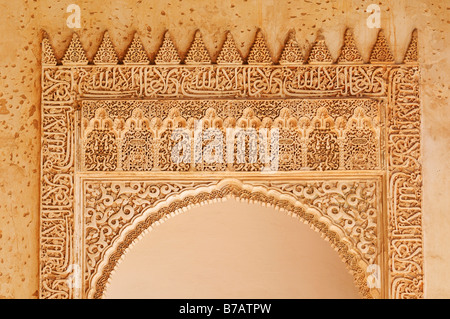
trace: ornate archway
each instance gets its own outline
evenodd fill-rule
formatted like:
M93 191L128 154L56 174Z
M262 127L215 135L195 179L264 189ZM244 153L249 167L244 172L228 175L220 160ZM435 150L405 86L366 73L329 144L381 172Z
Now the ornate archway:
M155 224L192 206L228 197L233 197L272 206L280 210L285 210L308 225L326 239L338 253L354 277L355 282L362 296L368 298L379 298L382 290L374 288L370 289L367 284L367 267L378 262L377 241L377 227L378 209L376 201L376 193L380 182L375 180L362 181L358 183L329 181L312 183L299 183L289 186L279 182L249 181L245 183L235 179L226 179L218 182L181 183L161 182L137 183L135 187L127 186L127 182L116 182L109 185L92 181L86 183L86 206L88 219L86 223L86 237L90 239L95 234L108 233L108 237L86 243L86 255L88 268L86 274L86 298L100 298L103 294L108 280L117 263L131 245ZM120 208L116 214L111 214L107 220L99 220L95 215L101 205L107 211L116 204L124 209L122 198L128 198L128 213L124 213ZM366 215L354 218L352 211L366 205ZM151 188L158 197L145 197ZM120 221L122 225L114 227L114 221ZM123 214L128 214L130 219L123 218ZM171 189L170 193L162 191ZM132 192L139 195L133 197ZM330 200L335 204L327 204Z
M335 65L323 38L319 36L305 60L292 33L277 64L273 64L262 33L258 31L245 65L229 32L214 65L198 31L182 65L179 55L167 33L152 66L138 37L134 38L121 64L107 32L91 65L87 59L81 43L75 34L59 66L47 37L43 41L42 98L41 285L40 298L69 298L100 297L109 273L130 243L155 221L194 202L201 202L229 195L260 201L288 210L321 232L337 249L355 276L358 287L365 297L400 298L423 297L420 137L419 68L417 61L417 34L414 35L403 64L395 64L384 34L380 33L372 51L369 63L364 63L349 31L345 36L344 46ZM232 161L213 163L197 158L194 143L186 144L193 162L177 161L171 156L175 143L172 137L177 128L185 129L186 136L196 140L192 129L199 120L201 129L213 129L224 137L228 128L277 129L279 142L278 171L265 170L269 165L261 160L238 162L239 156L247 160L251 154L231 142ZM370 289L367 285L368 265L378 265L382 271L381 289ZM216 152L225 156L226 150L215 148ZM243 136L244 145L250 144L250 138Z

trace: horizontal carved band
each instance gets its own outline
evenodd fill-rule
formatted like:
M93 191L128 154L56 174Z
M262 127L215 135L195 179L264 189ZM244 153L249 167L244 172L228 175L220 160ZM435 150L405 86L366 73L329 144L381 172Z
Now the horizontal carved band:
M81 151L84 171L148 171L152 170L171 171L259 171L270 166L269 162L260 160L262 155L277 161L277 170L285 171L306 170L372 170L381 168L381 143L380 106L378 101L358 99L340 100L268 100L263 103L249 100L243 101L210 100L205 102L168 100L152 101L107 101L103 102L83 101L82 106L82 132ZM175 157L185 163L175 163L173 151L178 144L186 146L183 152L178 151ZM213 158L209 162L204 158L208 156Z
M47 67L43 68L43 99L47 104L64 103L72 103L78 99L173 98L241 98L245 97L258 98L346 97L387 97L387 87L389 72L396 67L367 65L357 66L299 66L295 67L277 66L182 66L121 66Z

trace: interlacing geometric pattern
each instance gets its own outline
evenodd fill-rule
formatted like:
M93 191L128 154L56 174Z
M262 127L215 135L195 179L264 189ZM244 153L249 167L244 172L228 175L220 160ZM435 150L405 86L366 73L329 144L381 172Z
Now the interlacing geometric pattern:
M335 63L326 45L326 38L319 34L309 53L302 52L293 32L289 33L278 61L271 55L262 30L258 30L248 56L244 58L236 47L231 31L224 35L223 45L213 61L198 29L186 54L180 54L168 31L164 35L161 46L152 62L137 34L124 54L119 55L114 46L114 35L106 32L92 61L88 59L79 37L75 34L60 64L46 35L42 42L42 128L40 298L102 298L111 274L127 250L153 225L193 206L230 197L268 205L287 212L320 233L335 248L353 276L362 296L368 298L423 298L422 192L420 131L421 123L417 31L414 32L403 63L396 65L385 36L381 30L371 52L369 64L364 62L349 29L345 33L343 46ZM263 173L264 163L208 162L204 161L174 162L170 154L175 142L171 135L177 127L191 129L199 121L204 129L212 128L224 134L228 128L277 128L279 132L279 172ZM368 267L374 264L382 266L381 289L368 285ZM201 145L208 147L208 139Z

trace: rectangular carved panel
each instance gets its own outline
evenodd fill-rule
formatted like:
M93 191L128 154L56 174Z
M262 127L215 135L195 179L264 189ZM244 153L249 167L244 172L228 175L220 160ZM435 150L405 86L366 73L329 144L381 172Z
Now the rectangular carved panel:
M261 171L265 166L263 162L252 165L226 165L226 147L230 140L236 149L239 142L235 137L227 135L227 129L251 128L257 131L264 128L269 130L275 128L279 130L279 171L312 170L378 170L382 168L381 150L384 144L382 137L384 120L381 101L370 99L292 99L288 100L245 100L241 101L227 100L117 100L99 101L83 100L82 105L82 132L81 151L82 171L172 171L176 170L213 171ZM218 134L220 138L220 156L215 163L207 163L204 159L195 162L194 153L194 145L190 142L190 152L189 165L180 166L172 162L172 155L174 127L184 128L190 139L194 139L194 121L202 121L202 130L215 130L214 137ZM214 139L201 137L203 141L201 153ZM268 144L268 152L272 151Z
M161 178L147 179L143 177L124 176L109 180L105 178L83 178L83 222L85 242L84 258L86 262L84 272L84 291L86 298L101 297L105 291L107 280L123 255L142 235L147 229L192 206L209 202L231 196L241 200L268 205L287 212L308 225L331 243L353 274L357 286L364 297L378 298L382 295L380 287L368 288L367 283L368 277L364 270L368 265L381 265L380 247L383 242L383 232L380 220L382 214L380 202L382 179L378 177L363 177L357 180L352 180L345 178L324 180L312 177L306 178L297 174L296 179L264 178L217 179L213 177L192 181L188 178L175 180Z
M133 172L180 171L221 171L225 174L259 172L251 167L212 167L202 163L196 166L180 167L169 161L167 152L161 151L164 135L167 140L169 123L188 123L189 119L222 120L224 128L227 118L232 117L237 121L256 117L262 125L266 117L284 130L282 153L286 152L285 161L280 170L299 173L306 169L316 172L324 177L332 173L359 178L363 171L372 171L385 176L387 194L380 195L379 201L386 203L386 211L381 212L387 221L387 296L393 298L423 298L422 191L420 137L419 67L415 65L302 65L298 66L254 65L227 66L217 65L178 65L174 66L150 65L141 66L119 65L95 66L76 64L57 66L44 65L42 71L42 135L40 293L41 298L71 298L81 296L70 280L77 276L74 270L86 238L76 236L79 232L81 189L76 180L80 174L109 175L127 171ZM335 138L336 144L323 144L319 141L329 140ZM148 133L137 132L138 125L131 128L132 123L139 125ZM75 136L75 129L80 125L80 141ZM320 151L321 145L325 145L325 158ZM335 153L328 153L331 145L335 145ZM366 147L368 141L375 141L374 146ZM75 143L82 148L75 151ZM80 122L75 122L79 111ZM299 144L292 143L298 137Z

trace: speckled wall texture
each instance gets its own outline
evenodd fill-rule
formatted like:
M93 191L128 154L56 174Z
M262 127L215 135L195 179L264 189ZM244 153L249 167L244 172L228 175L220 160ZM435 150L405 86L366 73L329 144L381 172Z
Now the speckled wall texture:
M257 27L263 30L273 57L278 57L289 30L295 28L297 40L308 49L314 40L318 30L322 31L335 59L342 44L344 31L348 27L353 28L356 41L366 60L377 35L377 29L369 29L365 22L370 13L364 12L372 2L381 6L381 24L390 42L397 62L401 63L414 27L419 31L419 51L422 70L424 208L425 292L428 298L450 297L450 250L446 247L450 240L450 219L448 214L450 181L448 177L450 158L449 71L450 48L447 35L450 30L450 2L446 0L261 0L175 0L171 1L121 0L22 0L4 1L0 3L1 26L0 76L0 298L33 298L38 297L39 207L40 119L40 45L43 29L49 34L57 56L61 58L70 41L72 30L66 26L66 7L73 2L81 7L81 29L77 30L90 59L94 55L104 31L108 29L119 53L123 55L136 30L139 34L147 51L153 57L162 40L164 30L169 29L179 50L185 54L196 29L200 29L207 47L214 58L224 39L226 30L230 30L243 55L247 55Z

